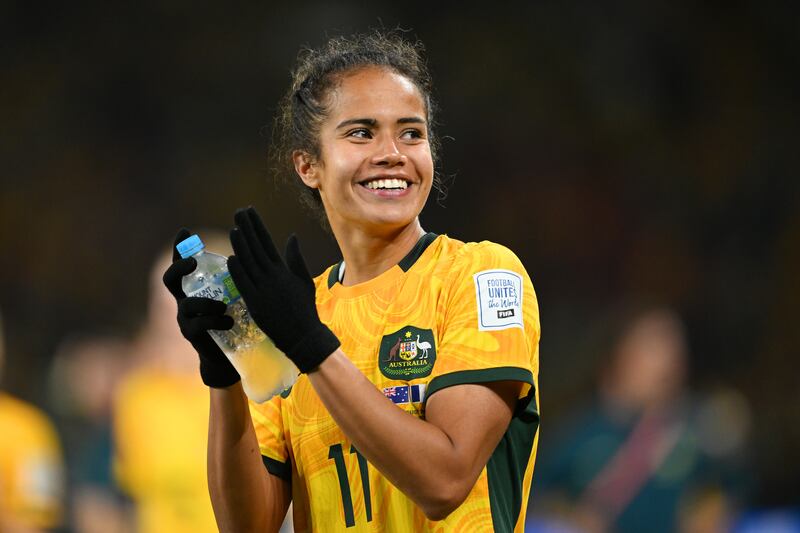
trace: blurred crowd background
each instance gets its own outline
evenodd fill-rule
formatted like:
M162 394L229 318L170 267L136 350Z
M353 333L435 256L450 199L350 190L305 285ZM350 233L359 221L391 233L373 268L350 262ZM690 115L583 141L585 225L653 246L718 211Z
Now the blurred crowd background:
M800 188L797 141L799 42L796 6L791 1L718 4L627 2L436 3L342 2L215 4L176 2L4 3L0 23L0 312L3 326L0 383L0 531L213 531L205 495L204 466L207 395L196 372L196 358L175 329L173 303L159 281L174 233L182 225L214 236L222 253L235 208L256 205L279 241L296 231L315 273L339 259L334 241L298 203L293 188L275 182L266 160L272 116L298 49L335 34L399 26L424 42L439 104L438 132L444 139L439 171L449 186L446 199L432 197L422 217L424 229L466 240L493 240L514 249L531 274L541 307L541 440L529 511L528 531L800 531L800 387L796 366L800 334Z

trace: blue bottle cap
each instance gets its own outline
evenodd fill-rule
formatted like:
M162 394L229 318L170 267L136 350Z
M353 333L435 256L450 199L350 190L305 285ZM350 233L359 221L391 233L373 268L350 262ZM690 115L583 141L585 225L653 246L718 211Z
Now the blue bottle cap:
M205 248L204 244L198 235L194 234L179 243L176 247L177 250L184 259L192 256Z

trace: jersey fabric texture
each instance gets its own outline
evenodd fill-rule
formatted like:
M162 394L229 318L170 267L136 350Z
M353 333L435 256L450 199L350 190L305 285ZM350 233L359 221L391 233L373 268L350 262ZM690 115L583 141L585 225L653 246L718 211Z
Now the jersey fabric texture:
M208 388L199 381L194 373L171 372L156 365L140 367L124 378L118 389L114 411L114 437L115 443L114 470L119 485L135 503L136 531L143 533L209 533L218 531L211 506L206 476L206 458L209 411Z
M61 524L63 516L63 495L64 469L61 448L55 429L45 414L33 406L6 394L0 392L0 481L0 530L11 525L28 528L53 528Z
M399 408L414 416L424 418L427 398L444 388L461 384L513 380L524 383L515 412L508 429L464 503L443 521L429 521L418 507L363 458L332 419L304 374L290 389L260 405L251 402L251 412L265 466L270 473L291 481L295 531L522 531L538 440L538 344L540 334L538 308L533 286L520 261L508 248L489 242L469 243L427 233L400 263L368 282L348 287L338 282L341 264L332 266L316 279L316 300L320 318L342 341L342 349L361 372ZM414 448L414 435L396 435Z

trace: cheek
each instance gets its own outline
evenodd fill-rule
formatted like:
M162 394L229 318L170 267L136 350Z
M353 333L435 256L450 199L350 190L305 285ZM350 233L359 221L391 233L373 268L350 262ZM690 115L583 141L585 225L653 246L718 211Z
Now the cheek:
M427 150L415 158L415 165L420 176L423 180L424 185L427 189L431 188L433 179L434 167L431 154L429 150Z
M321 175L321 181L327 182L329 187L348 184L356 173L363 158L354 157L354 155L343 150L331 151L327 153L323 153L324 166Z

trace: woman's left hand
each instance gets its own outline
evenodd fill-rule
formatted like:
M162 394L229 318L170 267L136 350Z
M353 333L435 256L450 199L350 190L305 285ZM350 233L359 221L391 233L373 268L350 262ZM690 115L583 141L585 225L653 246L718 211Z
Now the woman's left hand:
M320 321L315 304L315 286L303 259L296 236L290 236L287 242L284 263L261 219L253 207L237 210L234 218L236 225L229 234L235 255L228 258L228 268L235 284L245 301L253 320L283 353L294 362L300 371L306 373L314 369L340 346L340 342L330 329Z

